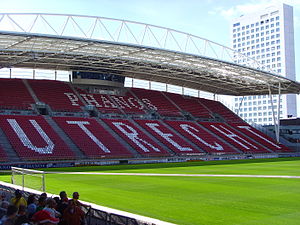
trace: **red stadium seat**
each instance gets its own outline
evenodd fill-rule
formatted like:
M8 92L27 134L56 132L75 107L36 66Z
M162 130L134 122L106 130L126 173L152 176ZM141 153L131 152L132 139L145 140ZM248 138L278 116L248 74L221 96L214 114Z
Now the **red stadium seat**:
M271 153L267 149L256 143L252 140L245 136L240 132L233 129L224 123L216 123L204 122L200 122L200 124L208 129L212 132L221 137L226 141L245 153Z
M94 105L101 113L118 113L118 114L122 113L120 110L127 114L145 114L144 107L144 106L140 101L130 94L130 92L126 92L126 95L122 96L111 95L101 94L91 94L87 93L83 90L78 89L80 94L86 102L86 103L90 105Z
M103 119L103 121L107 124L119 135L127 142L138 152L143 156L166 156L170 155L167 151L162 148L139 129L132 123L130 121L123 119Z
M56 122L85 155L90 158L114 158L135 157L139 154L143 157L156 157L176 155L217 154L260 153L291 152L291 150L247 124L220 102L204 99L157 91L134 88L123 90L124 95L90 94L82 89L77 88L76 94L68 84L60 81L38 80L27 80L39 100L49 105L56 115L67 116L53 118ZM18 109L30 109L34 101L22 79L0 79L0 108L3 107L1 114L9 113L5 108L10 108L10 116L6 115L0 116L0 125L20 158L26 160L74 159L75 155L42 116L21 116L26 113ZM95 119L74 117L82 112L84 104L93 105L103 114L112 114L100 116L106 118L135 118L135 123L125 119L102 119L116 134L113 135ZM198 120L214 121L217 113L227 122L201 122L181 121L186 111ZM169 118L164 121L140 119L136 118L153 118L152 111ZM0 148L0 156L2 160L8 159ZM119 135L128 145L124 146L124 142L114 136ZM129 145L132 149L127 149Z
M49 105L53 111L66 111L77 112L82 111L80 107L84 105L80 100L77 95L73 92L69 85L65 83L60 81L44 80L29 80L29 83L35 93L40 101L45 103Z
M192 116L202 118L212 118L210 114L210 111L198 102L198 98L191 97L187 96L183 96L178 94L168 93L163 93L166 95L178 106L183 110L190 113Z
M31 110L31 105L29 104L33 104L35 103L29 92L21 79L5 79L1 78L0 81L0 108L12 109L27 110Z
M223 117L226 121L231 122L242 122L243 120L237 115L220 102L206 99L202 98L199 98L198 101L203 105L208 108L211 112L218 114Z
M144 108L144 104L139 100L134 97L134 96L129 93L131 92L127 92L125 96L118 96L112 95L110 96L117 105L127 114L145 114Z
M3 162L8 160L7 155L3 148L0 146L0 161Z
M109 95L103 94L90 94L88 93L84 90L77 88L78 93L80 94L83 99L88 105L92 105L96 107L101 113L114 113L121 114L123 113L119 110L117 105L110 99Z
M207 131L195 123L194 122L186 121L163 121L165 122L187 138L206 152L216 154L237 154L238 152L233 149L221 140L217 138Z
M121 144L106 130L94 119L73 117L53 117L54 121L58 124L79 148L83 151L86 156L96 158L94 157L101 158L105 157L107 158L128 157L132 157L132 154Z
M231 123L228 125L230 125L241 132L247 136L252 138L252 139L266 147L271 150L275 152L290 152L293 150L291 150L285 146L279 143L276 143L276 141L270 137L258 130L250 126L249 124L245 123Z
M179 109L170 102L161 92L157 91L141 89L135 88L131 88L132 92L142 101L147 108L151 110L156 111L161 115L164 116L168 116L181 117L182 115Z
M54 131L44 118L41 116L14 116L2 115L0 118L0 126L3 130L8 138L8 139L20 158L27 160L38 160L61 159L70 159L74 158L74 154L67 146L63 141Z
M175 133L162 124L160 121L156 120L135 120L136 122L150 133L155 137L162 143L165 145L174 152L180 155L191 154L196 154L203 153L203 151L196 149L187 142L180 136Z

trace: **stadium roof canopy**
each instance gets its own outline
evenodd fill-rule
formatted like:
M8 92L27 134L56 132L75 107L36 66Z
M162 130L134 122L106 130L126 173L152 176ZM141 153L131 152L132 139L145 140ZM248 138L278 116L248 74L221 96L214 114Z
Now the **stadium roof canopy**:
M99 17L52 14L0 14L0 68L31 68L61 70L84 71L110 73L133 78L170 84L201 90L217 94L232 95L236 96L269 94L269 89L273 94L277 94L280 86L280 93L300 93L300 84L296 82L270 72L256 61L226 47L202 38L189 34L161 27L134 22Z

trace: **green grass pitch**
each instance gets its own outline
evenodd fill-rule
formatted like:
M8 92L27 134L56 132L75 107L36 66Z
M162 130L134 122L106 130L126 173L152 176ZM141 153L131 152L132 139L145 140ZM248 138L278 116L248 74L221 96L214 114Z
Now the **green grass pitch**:
M300 224L300 179L239 177L180 177L136 176L90 175L46 174L46 181L47 192L58 194L62 189L70 194L75 191L80 192L80 199L98 204L178 224L232 225L237 224L250 225L255 224L264 225L295 225ZM291 159L247 160L181 163L138 165L66 168L50 169L58 171L114 172L122 173L126 172L145 173L190 174L232 174L267 175L277 175L300 176L300 157ZM9 181L10 176L0 176L0 180Z

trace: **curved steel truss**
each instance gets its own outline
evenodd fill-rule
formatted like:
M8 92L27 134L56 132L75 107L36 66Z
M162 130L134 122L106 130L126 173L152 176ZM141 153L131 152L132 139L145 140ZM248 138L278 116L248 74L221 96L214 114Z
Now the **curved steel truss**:
M268 94L271 87L272 93L276 93L280 82L281 88L281 93L300 93L300 84L282 77L263 70L264 68L256 61L229 48L196 36L167 28L134 22L100 17L52 14L0 14L0 67L15 67L38 68L61 70L73 70L99 72L109 72L129 77L172 84L206 91L218 94L243 95ZM245 65L239 65L234 62L241 62Z

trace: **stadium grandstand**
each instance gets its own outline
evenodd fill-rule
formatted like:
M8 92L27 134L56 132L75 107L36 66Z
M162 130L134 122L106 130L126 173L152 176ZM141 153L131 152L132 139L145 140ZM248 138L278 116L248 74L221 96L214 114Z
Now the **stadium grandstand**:
M249 158L263 158L298 155L297 148L289 147L289 141L279 136L279 117L274 116L275 129L272 137L246 122L224 105L214 99L207 99L200 95L203 91L216 95L244 96L251 95L263 95L300 94L300 84L269 71L263 71L264 67L254 60L231 49L200 37L174 30L142 23L100 17L50 14L11 14L1 13L0 18L0 65L2 69L0 81L0 168L4 169L13 166L32 168L57 166L123 164L157 162L173 162L180 161ZM155 83L187 88L196 90L197 96L189 96L184 93L180 94L154 88ZM125 80L134 83L137 79L148 83L148 88L125 87ZM14 76L14 68L33 70L30 77ZM40 69L54 71L50 78L41 78L34 72ZM59 71L64 71L66 75L62 80L58 76ZM236 60L244 64L236 64Z

